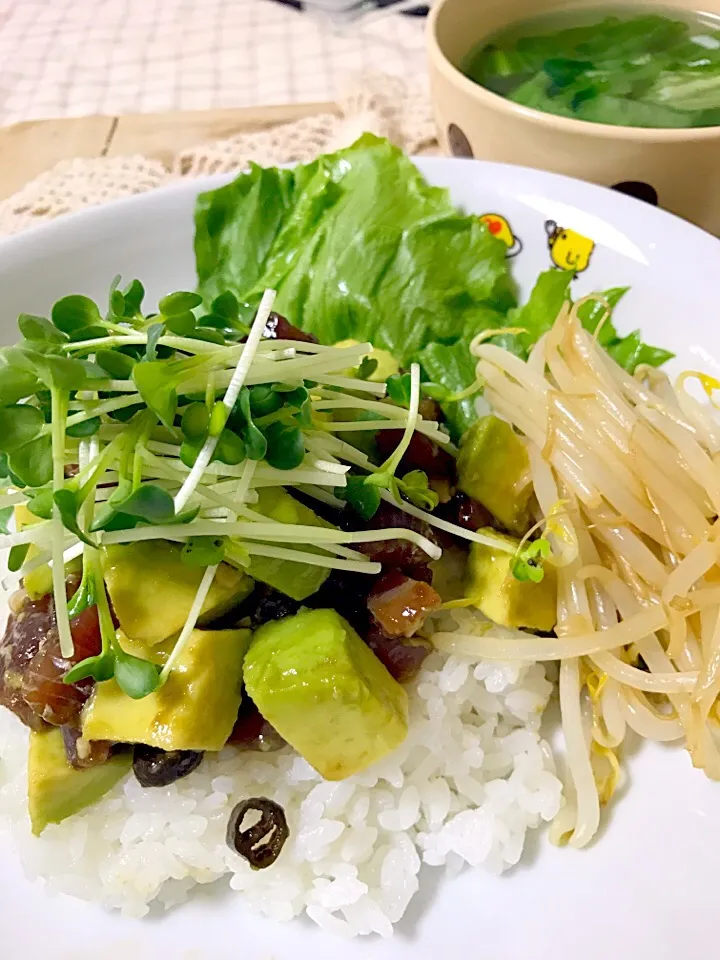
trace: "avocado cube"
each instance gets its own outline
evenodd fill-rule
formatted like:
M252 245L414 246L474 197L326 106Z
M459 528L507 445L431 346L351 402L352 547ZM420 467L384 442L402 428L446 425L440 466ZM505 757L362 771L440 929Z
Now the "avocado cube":
M306 610L291 617L265 624L255 632L244 666L244 680L248 692L261 713L290 744L327 780L341 780L364 769L399 746L407 734L407 694L348 623L334 609Z
M187 565L182 559L180 546L161 539L105 547L102 552L103 573L113 607L122 629L129 639L153 645L178 634L185 623L205 570ZM252 591L253 581L246 573L227 564L220 564L202 609L198 623L205 623L227 611L246 597Z
M35 836L39 836L48 824L59 823L98 801L129 773L132 765L132 756L130 752L115 754L106 762L100 765L81 770L74 769L67 760L62 732L58 727L38 732L31 732L28 759L28 802L32 831Z
M524 443L508 423L491 414L477 421L464 435L457 460L458 484L460 490L482 503L507 530L521 535L529 527L529 504L532 493L529 458Z
M546 563L543 579L539 582L517 580L512 573L513 554L520 541L512 537L498 534L488 528L487 534L503 539L513 549L513 553L478 543L472 543L468 563L466 592L483 614L496 623L510 628L525 628L546 632L551 631L555 627L557 616L557 576L555 568Z
M23 578L23 586L30 599L35 601L40 599L53 591L52 571L49 564L43 564L28 572ZM24 504L17 504L14 508L15 529L19 532L40 522L40 518L31 513ZM78 557L64 563L66 576L72 573L82 573L82 559ZM26 562L33 559L42 551L34 544L29 544L26 556Z
M241 700L242 663L250 638L249 630L227 630L215 631L193 630L187 644L163 686L143 699L133 700L122 691L114 679L97 684L92 695L84 709L82 730L84 739L146 744L167 750L219 751L227 742L236 720Z
M253 578L267 584L297 601L302 601L318 591L329 575L329 569L297 562L253 555L246 572ZM315 514L311 509L294 498L281 487L271 487L258 490L258 502L252 508L269 519L282 523L316 526L334 529L332 525ZM312 548L303 545L302 549L312 552Z
M49 564L44 564L27 573L23 579L24 588L32 600L37 600L52 592L52 571ZM14 517L16 529L19 533L24 529L40 522L40 518L35 515L23 504L17 504L14 508ZM27 549L26 560L32 560L40 551L36 545L30 544Z
M363 359L373 360L377 363L374 370L366 379L371 382L383 383L390 377L400 372L399 364L389 351L377 347L373 347ZM349 347L359 345L360 341L353 339L346 339L335 343L335 347ZM343 371L343 375L356 378L358 367L352 367Z

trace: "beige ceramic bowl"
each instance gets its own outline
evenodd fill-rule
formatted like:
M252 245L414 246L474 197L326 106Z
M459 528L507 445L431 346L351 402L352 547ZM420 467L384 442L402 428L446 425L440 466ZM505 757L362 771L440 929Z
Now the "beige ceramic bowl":
M427 36L433 105L441 144L446 153L540 168L609 186L621 185L622 190L656 201L664 208L683 217L716 234L720 234L720 127L682 130L640 129L597 124L562 118L517 105L477 85L462 74L458 67L475 44L507 25L548 12L624 5L619 0L526 0L437 0L428 19ZM674 0L674 7L720 14L720 0ZM667 9L653 0L645 0L645 7Z

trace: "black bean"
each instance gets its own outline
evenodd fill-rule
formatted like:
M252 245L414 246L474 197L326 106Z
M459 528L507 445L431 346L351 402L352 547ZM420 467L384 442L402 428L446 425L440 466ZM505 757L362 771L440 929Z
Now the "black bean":
M491 514L476 500L458 491L448 502L439 504L433 512L435 516L473 532L485 526L495 526L495 521ZM438 530L433 530L441 547L445 549L455 546L468 546L467 541L462 540L453 534Z
M368 623L367 597L375 579L367 575L340 571L332 571L320 590L305 600L305 605L314 608L333 608L348 621L361 636L365 633Z
M167 752L160 749L142 744L137 744L134 749L133 770L136 778L143 787L163 787L189 775L199 766L203 758L203 753L198 751L180 750Z
M252 596L255 605L251 614L253 627L257 627L269 621L281 619L296 614L300 606L299 602L276 590L264 584L258 584Z
M438 507L435 512L436 515L471 531L476 531L482 527L493 525L493 517L482 504L465 494L458 491L449 502Z
M289 829L283 808L275 802L265 797L259 797L240 802L232 811L228 825L226 838L229 847L248 861L253 868L262 869L272 865L277 859L289 835ZM243 828L243 822L248 814L259 813L260 817L252 824Z

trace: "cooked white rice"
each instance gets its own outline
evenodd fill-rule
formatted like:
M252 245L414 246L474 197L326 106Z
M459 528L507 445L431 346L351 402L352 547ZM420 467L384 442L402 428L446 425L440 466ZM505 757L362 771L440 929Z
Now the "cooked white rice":
M131 776L95 807L45 831L39 840L30 835L26 794L26 732L9 712L0 709L0 824L12 830L28 878L43 878L49 887L141 918L154 899L166 908L186 899L196 883L209 883L225 875L251 909L277 920L288 920L304 912L322 927L345 936L375 932L387 937L418 889L420 864L443 865L453 874L466 863L499 873L520 859L527 830L553 818L561 805L561 788L547 744L539 738L540 716L552 689L541 666L473 665L455 657L431 656L412 692L410 734L398 752L362 774L338 783L326 782L302 759L288 749L273 754L239 753L232 747L205 761L198 771L166 789L143 789ZM225 845L225 830L231 810L241 799L270 796L286 809L291 835L274 867L256 872Z

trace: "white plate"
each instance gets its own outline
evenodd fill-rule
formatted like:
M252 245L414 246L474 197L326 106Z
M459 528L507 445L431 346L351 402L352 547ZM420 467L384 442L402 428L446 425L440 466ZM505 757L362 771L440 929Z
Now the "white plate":
M436 960L440 956L510 960L586 960L713 955L717 954L717 863L720 850L720 788L694 769L682 750L647 747L628 759L630 789L615 803L597 844L581 852L551 848L545 836L532 835L521 865L500 878L469 870L454 880L441 884L442 871L425 869L421 889L392 940L338 941L302 920L281 927L251 914L222 883L167 915L133 922L66 897L50 897L24 879L7 839L0 838L1 955L7 960L35 960L50 954L54 960L160 960L352 960L372 955L373 960ZM575 294L615 286L632 286L615 317L624 333L640 326L650 341L676 351L678 365L718 370L720 331L717 314L720 242L686 223L643 204L604 189L536 171L463 160L423 159L417 164L433 183L450 187L455 201L473 212L505 216L521 245L508 236L516 276L523 290L568 247L568 237L550 251L547 220L594 242L588 266L574 282ZM75 215L0 244L0 340L14 340L18 312L45 313L57 297L82 292L104 302L113 275L142 278L153 301L168 291L194 286L193 209L195 195L224 181L211 178L193 181ZM588 244L574 242L570 251L587 252Z

